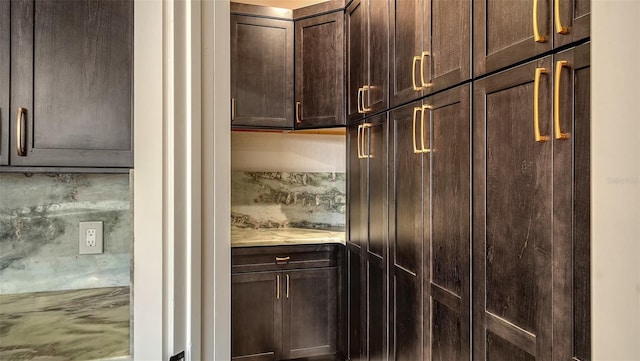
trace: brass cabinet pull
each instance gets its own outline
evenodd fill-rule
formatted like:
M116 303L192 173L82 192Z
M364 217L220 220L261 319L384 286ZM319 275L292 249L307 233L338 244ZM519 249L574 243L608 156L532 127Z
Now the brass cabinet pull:
M361 136L361 131L362 125L358 125L357 136L357 145L358 159L362 159L363 158L362 154L360 138Z
M280 299L280 275L276 275L276 293L277 299Z
M296 123L298 124L302 123L302 121L300 117L300 107L301 103L302 102L298 101L296 103L296 110L295 108L296 113L295 118L296 116Z
M540 134L539 113L539 98L540 78L542 73L547 73L547 68L536 68L535 72L534 83L534 115L533 119L534 123L534 134L536 142L544 142L550 139L548 136L544 136Z
M414 154L415 154L422 153L420 152L422 151L417 148L416 137L416 124L417 114L420 110L421 112L421 107L414 107L413 111L412 124L412 130L413 150Z
M533 30L535 43L536 42L542 43L546 42L546 41L545 37L540 34L538 24L538 4L539 0L533 0ZM560 0L555 0L558 1Z
M290 260L290 257L288 256L284 257L275 257L275 261L278 262L285 262Z
M362 94L362 107L363 113L371 111L371 108L367 108L365 105L365 92L369 91L370 90L370 86L366 85L361 89L363 89Z
M364 89L361 87L362 88L358 88L357 99L357 112L361 114L365 113L364 112L362 105L363 105L363 101L362 101Z
M18 156L26 156L25 152L24 137L23 133L24 129L24 114L26 111L26 109L22 107L18 107L17 111L16 132L16 150Z
M415 91L419 91L423 88L417 86L416 83L416 73L415 69L416 67L416 63L419 61L421 61L421 57L419 56L415 56L413 57L412 66L412 80L413 90Z
M431 149L425 148L424 137L425 132L424 131L424 123L425 113L429 112L429 115L432 108L432 107L428 105L423 105L421 109L422 109L421 118L421 125L420 129L421 143L421 153L429 153Z
M424 66L426 62L425 60L427 56L430 56L430 53L427 51L423 51L421 55L421 69L420 67L421 83L422 87L427 87L431 85L430 83L426 82L425 81L424 70Z
M235 102L235 98L231 98L231 121L233 122L235 119L236 107Z
M563 26L561 21L560 12L560 0L554 0L555 6L555 11L554 9L555 16L556 32L559 34L567 34L569 29L568 28Z
M361 139L362 145L362 159L371 158L373 157L369 154L371 153L366 153L365 150L365 129L368 129L372 126L368 123L365 123L361 125L362 135ZM367 145L369 145L368 141L366 144Z
M290 289L290 277L288 273L286 276L286 298L289 299Z
M565 67L570 67L568 61L563 60L556 62L555 76L554 87L554 126L555 138L559 140L564 140L569 138L569 133L562 133L560 123L560 88L562 68Z

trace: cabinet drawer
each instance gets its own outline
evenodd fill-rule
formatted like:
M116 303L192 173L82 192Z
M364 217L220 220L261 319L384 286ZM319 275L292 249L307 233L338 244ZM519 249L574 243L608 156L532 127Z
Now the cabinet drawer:
M243 247L232 248L232 273L237 273L278 270L284 270L306 268L319 268L336 266L340 244L321 244L319 245L269 246Z

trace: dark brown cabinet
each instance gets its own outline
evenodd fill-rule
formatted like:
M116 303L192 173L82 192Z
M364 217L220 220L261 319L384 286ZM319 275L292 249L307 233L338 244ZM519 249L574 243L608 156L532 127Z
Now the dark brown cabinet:
M294 76L293 55L293 21L232 14L231 19L231 98L232 116L231 123L232 127L265 127L289 129L293 128L294 114L293 104Z
M386 110L388 106L388 57L389 35L389 1L363 0L355 0L345 9L345 22L347 61L346 87L347 91L346 101L347 117L347 122L356 120Z
M11 2L11 65L10 150L9 163L14 166L89 167L133 167L132 100L133 20L133 2L125 0L85 2L16 0ZM4 64L1 68L2 88L6 84ZM5 28L7 11L2 11L1 22ZM2 124L6 123L6 111L2 110ZM3 49L1 57L3 65L7 54ZM0 44L5 43L3 34ZM7 7L7 2L3 2L2 7ZM6 153L1 159L6 162Z
M2 1L0 4L0 166L8 164L9 158L9 118L10 68L10 1Z
M318 356L329 356L334 357L340 352L337 348L338 337L342 335L338 322L339 302L339 270L343 245L302 245L300 246L285 246L234 248L232 254L232 358L246 360L282 360Z
M327 14L295 21L295 76L296 82L295 127L300 129L337 126L345 124L344 102L344 19L343 12L339 11Z
M539 55L558 47L587 38L590 33L590 0L552 0L524 1L474 0L474 75L479 76L517 63Z
M390 17L390 53L389 62L390 84L389 89L391 106L397 106L460 83L471 78L471 5L470 1L458 0L447 1L437 0L418 0L412 1L396 0L391 2Z
M474 358L479 360L502 359L544 360L561 359L590 360L589 253L589 43L571 50L537 60L478 81L474 92L475 116L473 141L475 150L474 171L474 306Z

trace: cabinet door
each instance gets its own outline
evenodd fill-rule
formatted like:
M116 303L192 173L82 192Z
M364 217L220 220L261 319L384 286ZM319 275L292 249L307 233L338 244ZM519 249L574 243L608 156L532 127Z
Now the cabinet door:
M335 267L325 269L307 269L285 272L284 277L283 346L283 359L290 359L332 354L336 352L337 318L337 271Z
M355 124L347 128L348 148L348 206L348 241L362 247L366 247L368 236L368 158L363 157L363 145L366 145L366 132L362 124Z
M474 360L551 360L552 331L552 195L552 181L551 100L552 67L551 58L547 57L477 81L474 87L474 194L474 343ZM535 81L536 68L545 69L546 73L541 74L539 83ZM535 132L538 128L543 138L536 142ZM535 118L535 107L539 110L539 125Z
M388 109L388 83L389 75L388 71L389 37L389 1L385 0L381 1L377 0L365 0L367 13L365 29L366 39L365 47L366 51L365 60L365 80L363 92L363 106L366 114L373 114Z
M368 44L366 40L365 31L366 18L367 14L366 4L364 0L355 0L345 9L346 55L346 106L347 122L364 118L364 112L362 109L362 92L365 79L364 75L367 69L365 61L365 49Z
M425 315L425 340L429 341L426 348L431 360L470 360L470 262L471 231L470 226L471 207L470 98L470 85L464 85L444 92L429 98L425 101L429 106L429 119L431 119L431 212L425 212L425 224L431 224L431 230L425 230L425 264Z
M292 128L294 115L293 102L293 21L271 19L237 15L231 15L231 72L232 126L268 127L273 128Z
M423 50L429 51L427 55L421 58L424 76L423 93L430 94L451 87L471 78L471 2L467 0L428 0L426 9Z
M535 1L521 0L506 1L502 0L473 0L474 12L474 75L479 76L505 67L523 60L536 56L552 49L553 34L550 14L552 13L551 0L539 0ZM537 41L534 35L534 24L536 25L540 36Z
M286 296L281 280L282 272L261 272L255 273L234 274L231 278L232 284L231 292L232 296L231 305L231 312L232 358L246 360L277 360L281 358L280 349L282 342L282 299Z
M0 165L8 165L9 153L9 99L10 85L9 81L10 75L10 1L2 1L0 4Z
M11 2L11 77L11 111L16 115L19 107L24 109L20 123L21 136L11 133L11 149L24 148L23 155L11 156L11 165L48 166L128 167L133 165L132 109L133 1L124 0L81 2L70 0L44 1L19 0Z
M396 0L391 2L390 17L390 62L389 66L390 78L390 102L392 107L420 98L422 94L422 89L420 76L421 62L421 56L423 48L424 9L426 0Z
M586 38L590 36L590 24L591 0L554 0L555 9L554 12L554 47L556 48Z
M389 246L390 338L391 342L389 351L391 360L423 360L423 334L422 330L423 314L422 291L423 256L423 244L424 230L429 228L423 215L429 213L429 181L428 177L429 165L428 153L421 151L429 148L429 139L428 118L423 117L422 102L414 102L389 113L390 171L390 193Z
M347 275L347 326L348 344L347 355L349 359L353 361L366 360L366 356L364 349L366 344L364 339L366 332L364 326L365 318L363 313L366 309L365 302L366 298L363 292L366 288L363 279L364 274L362 261L361 248L351 243L347 242L347 255L346 259Z
M553 283L554 359L561 360L591 360L590 282L590 107L590 43L554 55L555 98L554 109L558 110L553 142L553 269L554 279Z
M297 21L295 25L296 93L296 128L328 127L344 124L344 69L343 14L342 11Z

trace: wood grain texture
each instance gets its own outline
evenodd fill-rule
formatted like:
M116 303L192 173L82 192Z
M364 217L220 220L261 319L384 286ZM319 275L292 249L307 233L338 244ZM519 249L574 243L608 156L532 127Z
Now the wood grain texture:
M387 322L388 318L387 309L387 275L386 262L374 255L368 255L367 266L367 334L368 354L369 360L386 360L387 352Z
M341 11L310 18L295 22L296 102L300 102L298 118L295 125L296 129L344 125L344 119L344 17Z
M9 159L9 114L10 74L10 1L2 1L0 4L0 166L8 165Z
M347 242L348 292L347 290L348 306L347 326L348 330L348 356L350 360L366 360L366 355L364 350L366 330L364 328L365 319L364 314L366 307L366 298L363 292L366 292L366 286L363 282L363 265L361 253L361 249Z
M326 13L339 12L343 13L340 15L344 16L345 0L328 0L316 4L303 7L299 8L293 10L293 17L295 21L305 18L324 14Z
M366 7L365 0L355 0L345 9L345 28L346 54L346 122L349 123L356 120L364 118L364 115L358 112L359 104L358 90L363 86L366 80L365 73L367 69L365 62L366 56L365 50L367 46L365 28L367 12Z
M27 157L11 157L12 165L59 166L129 167L133 165L132 113L133 3L127 0L111 1L94 0L79 3L72 0L38 1L11 1L12 35L12 108L23 107L27 109L26 118ZM16 140L15 134L10 142L15 146Z
M414 56L419 56L423 50L423 31L425 19L425 5L429 0L396 0L390 2L390 44L389 48L390 54L389 72L390 82L389 89L390 103L392 107L420 98L423 94L422 90L413 90L413 76L415 73L417 85L420 85L420 61L416 67L412 68Z
M367 159L358 159L358 150L360 139L358 132L358 123L348 127L348 162L349 172L347 183L348 195L348 232L347 237L348 241L360 246L366 248L368 237L368 164Z
M591 1L587 0L554 0L560 2L560 18L563 26L568 27L568 32L564 34L558 33L554 22L554 47L557 48L586 38L590 36L590 27Z
M387 226L388 222L387 175L388 168L387 143L387 129L386 114L383 114L368 120L369 127L364 131L367 136L366 140L368 157L369 181L369 234L367 251L377 256L382 259L386 260L387 256Z
M367 113L372 114L388 109L388 79L389 29L389 1L365 0L365 3L368 8L368 15L366 19L365 31L367 44L365 47L365 65L367 68L365 75L365 85L368 85L369 90L365 92L364 97L365 108L370 109Z

